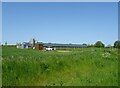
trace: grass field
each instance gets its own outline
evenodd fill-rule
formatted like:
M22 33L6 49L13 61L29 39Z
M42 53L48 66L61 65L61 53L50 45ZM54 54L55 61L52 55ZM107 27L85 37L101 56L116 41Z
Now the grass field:
M50 51L52 52L46 51L40 51L29 49L16 49L16 47L6 47L8 46L1 48L3 49L2 54L3 58L2 63L3 72L2 79L3 86L51 86L117 86L118 84L118 54L117 49L103 48L104 49L98 48L89 48L69 49L65 49L70 51L72 52L64 52Z

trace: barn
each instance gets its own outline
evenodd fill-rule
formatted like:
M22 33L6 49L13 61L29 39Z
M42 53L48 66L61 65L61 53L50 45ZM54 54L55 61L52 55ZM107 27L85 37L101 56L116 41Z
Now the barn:
M43 50L44 48L47 49L48 47L48 49L52 48L52 50L55 50L57 48L86 48L87 46L86 45L76 44L67 44L53 43L48 43L36 42L35 39L33 39L28 42L24 42L21 44L17 44L17 48L32 48L38 50Z
M38 50L43 50L43 44L40 43L36 43L35 45L35 49Z
M63 44L51 43L43 43L43 47L47 47L60 48L86 48L87 46L79 44Z

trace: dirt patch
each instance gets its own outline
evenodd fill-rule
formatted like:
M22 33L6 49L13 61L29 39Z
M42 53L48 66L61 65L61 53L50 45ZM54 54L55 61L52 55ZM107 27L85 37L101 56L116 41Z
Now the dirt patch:
M64 50L59 50L56 52L70 52L72 51Z

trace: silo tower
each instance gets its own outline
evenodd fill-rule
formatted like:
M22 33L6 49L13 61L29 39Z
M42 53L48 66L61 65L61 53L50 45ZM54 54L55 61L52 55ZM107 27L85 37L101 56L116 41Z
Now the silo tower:
M35 45L35 39L33 37L29 42L32 46L33 48Z
M35 45L35 39L33 37L33 48Z

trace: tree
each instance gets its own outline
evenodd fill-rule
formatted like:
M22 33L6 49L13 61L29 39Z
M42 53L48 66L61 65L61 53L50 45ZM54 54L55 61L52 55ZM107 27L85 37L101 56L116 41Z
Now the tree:
M97 41L94 45L96 47L101 48L106 46L101 42L101 41Z
M119 48L120 50L120 41L115 41L114 46L114 48Z
M7 42L5 42L6 47L7 46Z
M82 45L86 46L88 45L84 43Z

